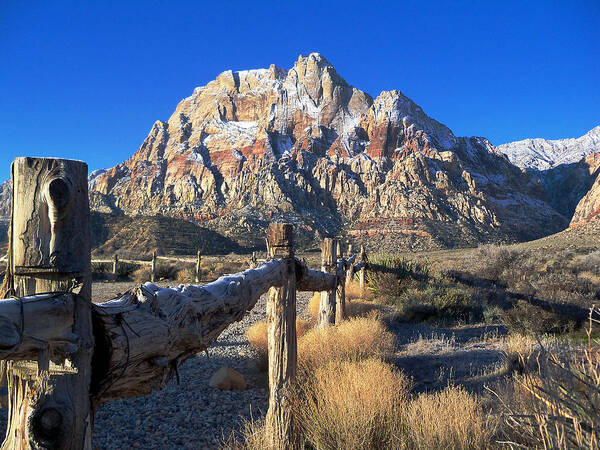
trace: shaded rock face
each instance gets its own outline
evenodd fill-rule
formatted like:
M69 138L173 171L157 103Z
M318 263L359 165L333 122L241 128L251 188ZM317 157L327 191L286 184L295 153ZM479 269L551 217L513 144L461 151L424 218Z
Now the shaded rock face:
M421 108L398 91L384 91L375 99L346 83L322 55L300 56L290 71L277 68L233 72L227 70L205 86L196 88L191 96L182 100L169 120L155 123L138 151L124 163L90 177L90 204L96 211L147 215L160 214L184 218L233 236L261 240L268 221L285 220L297 223L301 235L314 238L333 233L347 233L351 238L389 249L408 248L412 249L474 244L480 241L533 239L567 227L568 220L549 205L541 182L511 164L486 139L457 137L446 127L426 115Z

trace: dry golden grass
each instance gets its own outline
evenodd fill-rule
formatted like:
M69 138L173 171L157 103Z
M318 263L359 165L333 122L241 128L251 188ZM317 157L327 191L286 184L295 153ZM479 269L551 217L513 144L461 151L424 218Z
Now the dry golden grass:
M390 358L394 351L394 335L389 332L381 321L375 318L353 318L342 322L339 326L322 328L313 328L298 341L298 365L301 370L308 371L332 361L338 360L355 361L367 358L375 358L386 359Z
M246 330L246 335L252 349L257 353L258 359L258 365L259 369L265 371L268 367L268 326L266 321L260 321L255 323ZM313 325L308 321L297 317L296 322L296 333L298 340L311 329Z
M349 318L353 317L366 316L373 311L382 311L385 307L382 305L371 301L366 297L360 297L349 295L348 290L346 290L346 314ZM306 310L307 314L316 322L318 317L320 302L320 293L315 291L308 304ZM348 289L349 284L346 284L346 289Z
M369 290L365 288L364 292L360 289L360 285L358 281L353 281L345 284L345 292L347 300L359 299L366 300L371 300L371 294Z
M306 308L306 313L315 321L317 320L319 312L320 300L320 292L315 292L311 298Z
M436 393L428 393L420 395L410 403L406 411L406 442L404 443L407 448L422 449L483 449L489 447L494 430L494 426L486 419L480 400L460 387L448 387L443 391Z
M402 417L401 413L403 405L407 400L411 385L407 377L379 359L367 359L360 361L332 361L325 365L316 368L312 376L302 379L300 383L300 394L294 405L294 415L298 421L302 433L310 448L329 449L361 449L396 448L401 435Z

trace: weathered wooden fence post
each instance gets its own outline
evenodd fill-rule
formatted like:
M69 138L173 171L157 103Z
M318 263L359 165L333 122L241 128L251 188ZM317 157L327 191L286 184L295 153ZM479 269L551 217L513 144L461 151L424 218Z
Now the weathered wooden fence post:
M113 262L112 273L116 275L117 273L119 259L117 254L115 252Z
M157 252L155 251L154 250L152 254L151 269L151 281L154 282L155 282L156 278L157 260Z
M335 324L337 325L341 323L346 317L346 311L345 288L346 272L347 268L345 259L340 266L341 271L338 275L338 282L336 290L336 297L335 320Z
M359 286L360 284L361 293L364 294L365 290L365 273L366 269L365 265L366 265L367 259L365 250L364 245L361 245L360 254L360 261L364 262L365 263L359 272Z
M73 293L76 298L72 320L73 352L67 356L47 342L41 340L38 361L4 361L9 391L9 414L6 436L1 449L91 449L91 441L94 412L90 402L89 392L91 377L91 366L94 342L91 317L90 236L87 173L87 165L79 161L23 157L16 158L12 166L13 191L9 257L9 293L20 297L42 292ZM40 329L39 319L27 314L21 309L21 335ZM52 298L43 301L53 302Z
M348 243L348 248L347 253L348 257L351 257L352 255L352 251L353 247L352 243Z
M323 291L320 295L320 301L318 323L318 327L324 327L335 324L335 319L336 315L335 311L336 305L336 288L331 291ZM330 238L325 238L322 245L322 271L335 275L336 273L336 248L335 241Z
M196 283L199 283L201 279L201 250L198 250L197 253L196 269L195 278Z
M296 286L295 263L293 248L293 226L289 224L271 223L267 232L269 256L273 258L279 257L284 259L287 268L284 282L282 287L270 287L267 304L269 379L269 407L266 417L266 430L269 448L278 449L285 449L294 448L296 440L293 421L291 414L290 393L291 386L296 376L297 355L296 320Z

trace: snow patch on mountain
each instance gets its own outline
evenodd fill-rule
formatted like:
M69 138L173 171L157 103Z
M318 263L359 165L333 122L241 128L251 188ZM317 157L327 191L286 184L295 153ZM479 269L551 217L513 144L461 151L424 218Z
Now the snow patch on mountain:
M563 164L569 164L574 163L593 153L600 152L600 126L597 126L584 135L578 138L574 138L555 140L549 140L540 138L523 140L500 145L496 147L496 150L507 155L510 161L514 164L523 169L543 170L548 170Z

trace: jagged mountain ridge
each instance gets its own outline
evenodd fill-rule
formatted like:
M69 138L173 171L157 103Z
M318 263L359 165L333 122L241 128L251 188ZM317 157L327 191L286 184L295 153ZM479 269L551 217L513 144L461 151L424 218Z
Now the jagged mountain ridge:
M427 116L422 109L399 91L384 91L375 99L348 84L322 55L301 56L290 70L271 68L236 72L227 71L180 102L168 122L156 122L141 147L130 159L95 177L90 182L92 207L99 211L147 215L160 214L184 218L233 236L256 239L268 221L277 219L296 221L302 232L316 238L323 234L345 233L354 238L402 248L440 247L475 244L482 241L531 239L564 228L569 222L548 205L541 184L515 167L484 138L455 137L450 129Z
M517 141L500 145L496 147L497 151L506 154L511 162L521 168L542 171L552 169L560 165L577 163L589 155L600 152L600 126L597 126L579 138L572 138L556 140L549 140L540 138Z
M108 170L95 172L89 177L91 207L97 211L131 215L164 215L186 219L233 237L244 245L260 243L267 223L273 220L293 220L304 238L317 239L324 234L343 234L383 250L428 248L475 244L486 241L509 241L533 239L567 227L568 219L551 208L542 182L514 166L484 138L455 137L449 128L427 116L421 108L399 91L386 91L374 98L348 84L322 55L300 56L291 69L271 68L236 72L227 71L180 102L168 122L157 121L139 149L130 159Z

